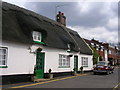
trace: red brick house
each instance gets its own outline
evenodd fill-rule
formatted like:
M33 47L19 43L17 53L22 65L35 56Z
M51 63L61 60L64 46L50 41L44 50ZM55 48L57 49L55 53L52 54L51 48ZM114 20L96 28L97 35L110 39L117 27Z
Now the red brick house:
M120 64L120 49L119 49L115 46L111 46L110 44L101 42L97 40L91 39L93 40L84 39L88 45L94 48L95 48L96 52L97 50L98 57L98 61L110 61L108 62L112 65L115 65Z
M106 60L107 62L107 49L106 44L104 45L103 43L93 39L91 40L84 39L88 45L89 45L93 48L95 48L99 56L98 59L98 61L102 61Z

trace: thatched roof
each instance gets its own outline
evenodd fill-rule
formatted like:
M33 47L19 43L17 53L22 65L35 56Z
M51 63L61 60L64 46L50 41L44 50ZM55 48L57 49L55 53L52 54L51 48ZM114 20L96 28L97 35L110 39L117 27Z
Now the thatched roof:
M5 40L18 42L25 43L34 44L32 37L32 31L38 31L42 33L43 37L43 42L47 43L46 44L46 46L51 47L63 49L68 49L68 44L70 44L72 49L72 51L79 51L79 49L80 47L80 51L84 53L85 54L92 54L81 38L77 32L74 37L68 32L70 31L71 33L75 33L75 32L71 30L71 32L69 29L53 20L50 19L46 17L33 12L22 8L14 5L3 2L2 5L2 39ZM78 44L75 43L77 42Z

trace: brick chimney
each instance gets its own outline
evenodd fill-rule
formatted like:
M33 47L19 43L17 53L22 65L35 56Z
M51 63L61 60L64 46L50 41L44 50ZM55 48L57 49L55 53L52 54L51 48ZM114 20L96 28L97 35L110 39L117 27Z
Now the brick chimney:
M64 15L64 13L63 13L59 11L59 12L56 17L56 21L60 23L61 24L66 26L66 17Z

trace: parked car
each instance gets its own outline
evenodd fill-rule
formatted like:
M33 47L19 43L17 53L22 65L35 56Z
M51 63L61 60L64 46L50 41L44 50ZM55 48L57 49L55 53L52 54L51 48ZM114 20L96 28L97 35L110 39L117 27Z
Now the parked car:
M114 72L114 66L112 66L108 63L105 61L99 61L93 69L93 73L95 74L100 73L106 73L107 75Z

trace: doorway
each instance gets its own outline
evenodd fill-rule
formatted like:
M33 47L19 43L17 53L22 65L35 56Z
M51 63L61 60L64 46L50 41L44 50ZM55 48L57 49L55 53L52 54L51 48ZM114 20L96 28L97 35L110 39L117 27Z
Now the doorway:
M36 59L36 70L35 70L37 78L39 78L39 79L44 77L44 61L45 53L41 52L37 50Z
M78 72L78 56L74 56L74 67L76 72Z

